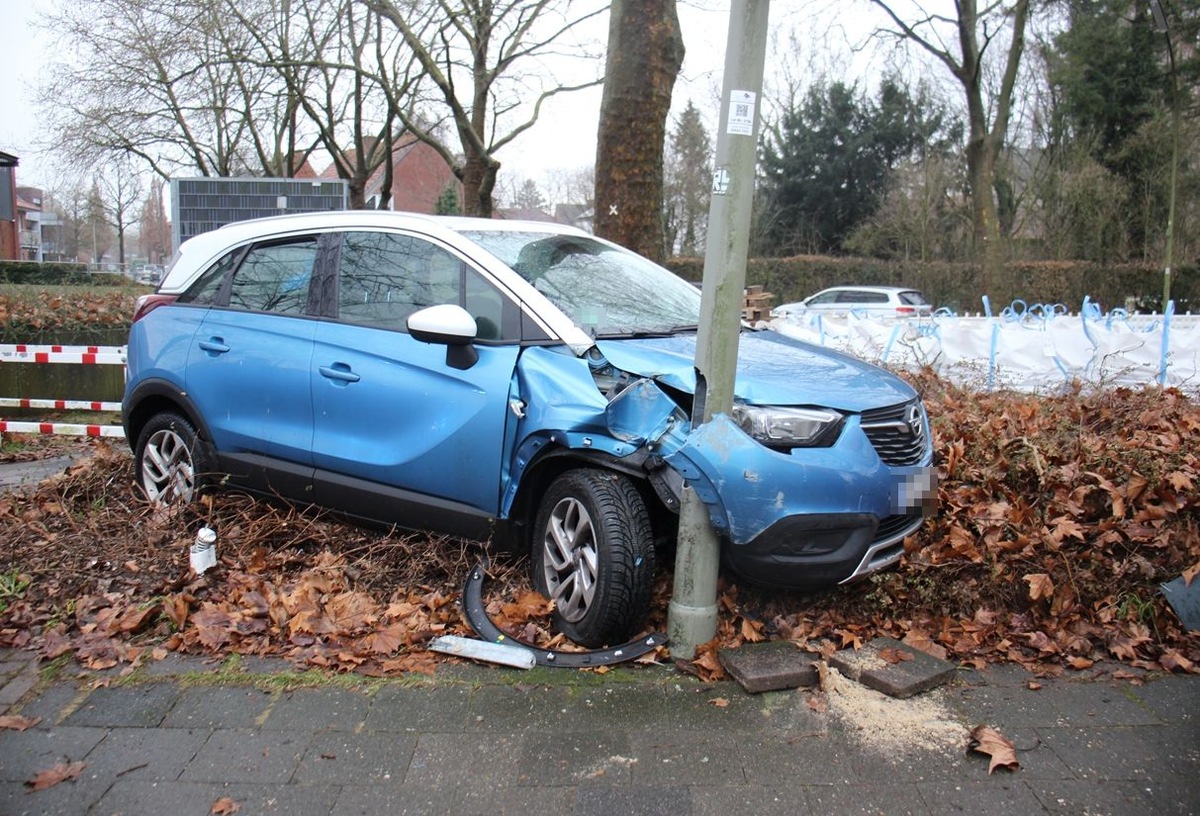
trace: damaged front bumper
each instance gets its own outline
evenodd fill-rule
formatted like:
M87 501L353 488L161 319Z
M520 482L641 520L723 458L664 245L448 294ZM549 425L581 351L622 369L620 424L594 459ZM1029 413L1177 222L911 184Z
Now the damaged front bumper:
M795 589L812 588L854 580L895 564L901 556L904 538L916 530L932 509L936 495L936 474L931 466L888 467L881 460L853 415L836 443L828 448L797 448L790 451L770 450L750 437L729 416L719 415L693 431L677 405L653 382L643 378L625 390L610 403L605 413L612 434L628 444L651 449L664 467L650 470L651 480L660 494L668 487L677 497L685 479L704 503L714 528L725 538L724 558L733 571L756 583Z

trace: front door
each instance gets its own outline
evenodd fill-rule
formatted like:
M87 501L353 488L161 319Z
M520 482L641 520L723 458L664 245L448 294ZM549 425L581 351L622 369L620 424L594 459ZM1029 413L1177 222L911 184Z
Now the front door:
M317 469L317 499L360 515L467 534L473 531L457 527L454 516L472 515L485 522L496 514L499 504L513 374L519 350L514 305L457 255L423 238L385 231L343 234L338 265L337 320L324 321L317 327L311 373L314 414L313 462ZM447 365L447 346L419 342L406 332L407 317L423 307L448 303L463 306L477 318L479 360L465 371Z

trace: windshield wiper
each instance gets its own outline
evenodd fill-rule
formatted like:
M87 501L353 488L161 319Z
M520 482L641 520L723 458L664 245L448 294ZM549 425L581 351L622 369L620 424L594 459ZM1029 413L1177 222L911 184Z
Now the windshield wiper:
M694 324L679 325L668 328L658 329L633 329L626 331L617 331L601 333L596 335L596 339L634 339L663 338L685 333L690 333L698 330L698 326Z

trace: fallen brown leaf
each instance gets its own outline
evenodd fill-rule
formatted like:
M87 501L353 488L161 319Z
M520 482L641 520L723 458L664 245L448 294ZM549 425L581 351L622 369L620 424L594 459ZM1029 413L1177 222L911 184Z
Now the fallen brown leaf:
M1030 600L1038 600L1042 598L1049 598L1053 597L1054 591L1054 583L1048 574L1042 573L1036 573L1023 576L1023 580L1029 584L1029 596Z
M24 731L40 722L42 718L34 717L27 717L20 715L4 715L0 717L0 729Z
M989 767L989 775L998 767L1004 767L1014 771L1020 768L1014 744L993 728L981 725L971 730L969 748L974 751L991 756Z
M43 790L78 777L86 766L83 761L69 763L60 763L50 768L38 771L33 778L25 782L25 785L35 791Z
M237 812L240 808L240 804L231 798L227 797L222 797L214 802L209 812L215 816L231 816Z
M888 647L879 651L879 658L890 664L897 664L903 662L914 660L914 655L910 652L893 647Z

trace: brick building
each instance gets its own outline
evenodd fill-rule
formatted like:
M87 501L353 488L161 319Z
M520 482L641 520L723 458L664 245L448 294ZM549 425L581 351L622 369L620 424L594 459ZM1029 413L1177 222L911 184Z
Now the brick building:
M461 202L461 186L450 167L433 147L410 136L402 136L392 155L393 172L389 210L431 214L435 212L437 202L447 188L453 186ZM368 181L364 192L366 207L377 208L383 188L385 168L381 166L372 175ZM337 178L336 165L330 165L321 174L321 178Z
M0 151L0 260L16 260L21 257L19 236L16 179L16 168L20 162L17 156Z

